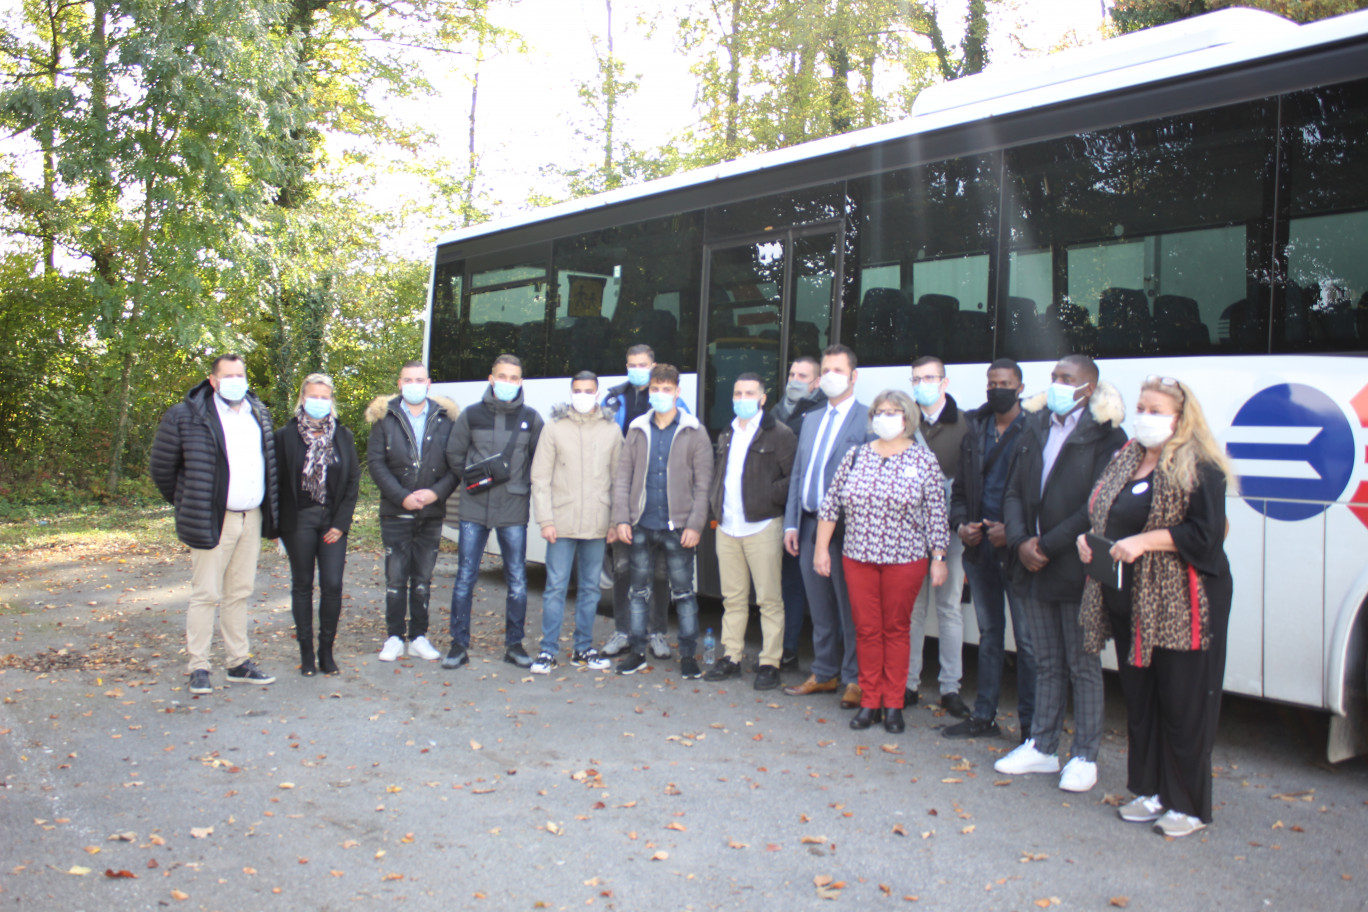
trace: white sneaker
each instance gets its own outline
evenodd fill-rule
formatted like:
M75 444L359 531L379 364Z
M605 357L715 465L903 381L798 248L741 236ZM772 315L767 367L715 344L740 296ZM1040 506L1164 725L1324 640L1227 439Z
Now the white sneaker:
M1092 789L1097 783L1097 764L1076 756L1067 762L1060 777L1059 788L1066 791L1075 792L1086 792Z
M630 644L629 636L621 632L614 632L601 651L604 656L614 657L626 652Z
M1187 815L1173 810L1168 810L1154 825L1155 831L1167 837L1178 838L1189 835L1205 828L1206 824L1196 817Z
M378 657L380 661L391 662L396 660L404 653L405 645L402 638L396 636L392 636L387 639L379 653Z
M664 633L656 633L649 636L649 646L651 654L656 658L662 660L670 658L671 652L667 638Z
M433 661L440 658L441 654L429 641L425 636L419 636L409 643L408 648L408 654L426 661Z
M559 666L556 657L550 653L542 651L537 657L531 665L529 670L534 674L548 674L553 670Z
M1157 795L1139 796L1117 810L1120 818L1128 822L1142 823L1155 821L1164 814L1164 808Z
M994 768L997 772L1012 775L1036 773L1057 773L1060 768L1057 754L1044 754L1035 748L1035 739L1029 739L994 764Z

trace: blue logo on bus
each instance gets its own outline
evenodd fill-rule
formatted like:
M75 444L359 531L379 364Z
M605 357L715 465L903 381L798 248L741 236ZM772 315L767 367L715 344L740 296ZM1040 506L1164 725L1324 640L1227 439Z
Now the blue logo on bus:
M1337 404L1323 392L1303 384L1281 384L1266 388L1248 400L1238 412L1226 437L1227 451L1240 478L1242 496L1255 509L1269 518L1297 522L1320 514L1345 491L1354 469L1355 449L1354 429Z

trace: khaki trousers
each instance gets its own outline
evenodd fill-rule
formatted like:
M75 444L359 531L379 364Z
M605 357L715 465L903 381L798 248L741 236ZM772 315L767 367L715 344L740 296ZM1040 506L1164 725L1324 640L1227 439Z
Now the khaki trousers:
M210 670L208 657L212 639L215 610L218 610L220 631L223 641L227 668L235 668L250 657L247 633L247 600L253 592L261 540L261 512L259 508L244 512L229 511L225 515L218 546L212 549L191 549L192 570L191 593L187 614L187 671Z
M774 518L760 532L737 539L718 530L716 547L724 609L721 638L724 654L739 664L744 656L744 644L749 612L750 589L753 580L761 618L762 646L758 664L779 667L782 655L785 613L782 596L782 545L783 523L781 518Z

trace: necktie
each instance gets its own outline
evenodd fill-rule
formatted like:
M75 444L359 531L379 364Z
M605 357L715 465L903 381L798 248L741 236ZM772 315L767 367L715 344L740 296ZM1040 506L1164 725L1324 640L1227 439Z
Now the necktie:
M808 487L805 497L805 508L810 512L816 512L820 504L821 490L820 484L825 461L824 457L834 428L837 423L836 416L836 408L830 407L824 419L824 426L820 439L814 452Z

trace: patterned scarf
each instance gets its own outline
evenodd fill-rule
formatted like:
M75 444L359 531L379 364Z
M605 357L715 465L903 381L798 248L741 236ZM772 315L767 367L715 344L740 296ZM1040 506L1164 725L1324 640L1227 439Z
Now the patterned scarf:
M328 465L337 462L337 457L333 445L336 422L332 414L320 419L310 418L300 406L296 413L297 426L300 436L308 448L302 471L302 489L318 504L326 503L326 473Z
M1209 603L1200 575L1175 552L1149 551L1126 569L1132 578L1131 611L1134 640L1128 644L1117 643L1118 658L1138 667L1148 667L1154 647L1186 652L1204 650L1210 646ZM1145 448L1131 440L1107 465L1092 493L1089 510L1092 533L1103 535L1111 507L1145 456ZM1157 470L1148 477L1153 487L1152 503L1143 531L1168 528L1180 524L1186 516L1191 493ZM1084 630L1086 652L1098 653L1113 635L1103 604L1101 584L1090 576L1085 583L1080 620Z

